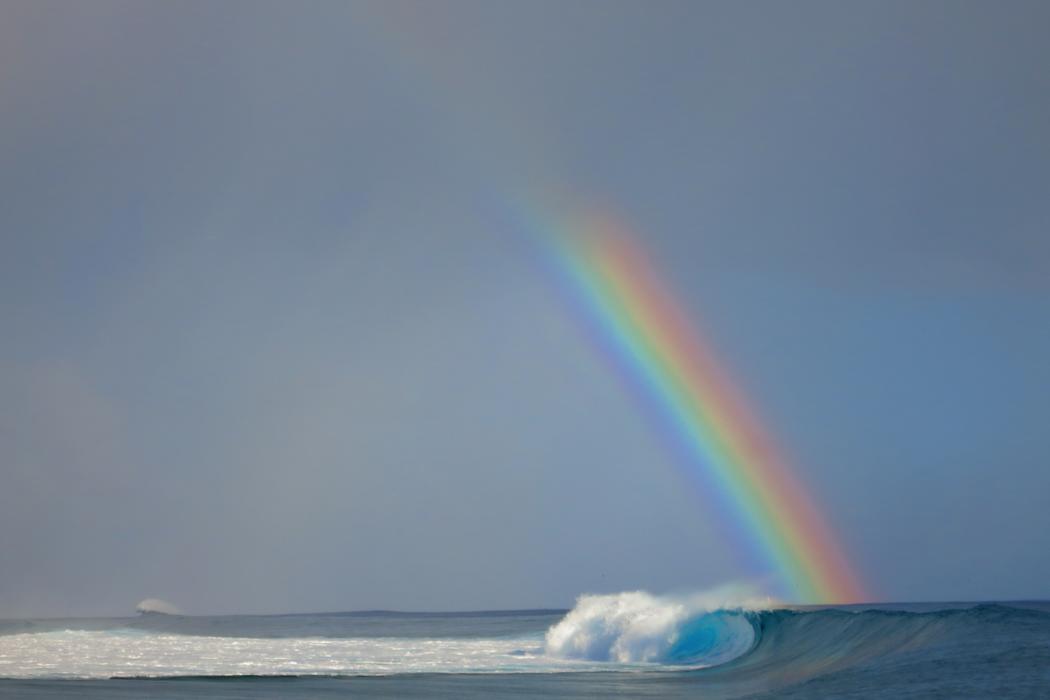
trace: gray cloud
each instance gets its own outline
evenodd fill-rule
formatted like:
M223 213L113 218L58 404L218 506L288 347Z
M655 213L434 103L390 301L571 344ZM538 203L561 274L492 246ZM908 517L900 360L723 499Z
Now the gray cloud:
M692 493L652 426L598 358L505 211L522 197L542 215L547 200L606 204L634 226L688 309L698 316L826 509L871 589L887 599L1045 596L1046 469L1048 220L1049 100L1044 6L1036 4L770 4L454 3L437 12L412 4L180 4L24 2L0 9L0 437L0 615L121 613L151 595L191 612L371 608L476 608L566 605L583 591L702 588L751 574L721 540L705 497Z

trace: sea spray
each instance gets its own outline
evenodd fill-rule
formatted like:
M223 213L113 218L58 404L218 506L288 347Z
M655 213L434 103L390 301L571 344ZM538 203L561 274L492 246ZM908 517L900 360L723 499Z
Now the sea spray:
M169 602L156 598L146 598L138 603L136 607L136 611L141 614L155 614L178 615L182 612L174 605Z
M546 635L546 652L553 657L583 659L624 663L664 663L709 666L726 662L749 651L756 642L756 632L748 612L769 607L772 602L747 596L741 587L735 586L698 594L657 596L642 591L626 592L608 595L582 595L576 605L560 622L550 628Z

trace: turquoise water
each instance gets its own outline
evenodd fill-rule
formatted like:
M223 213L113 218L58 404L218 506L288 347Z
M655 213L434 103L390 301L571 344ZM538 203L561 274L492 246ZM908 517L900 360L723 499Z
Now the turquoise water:
M0 621L0 697L195 697L218 698L295 697L664 697L740 698L745 697L993 697L1016 698L1050 697L1050 603L922 604L779 610L695 610L679 601L650 599L640 608L622 597L606 597L586 611L541 610L464 613L403 613L381 612L253 616L189 616L150 614L129 618Z

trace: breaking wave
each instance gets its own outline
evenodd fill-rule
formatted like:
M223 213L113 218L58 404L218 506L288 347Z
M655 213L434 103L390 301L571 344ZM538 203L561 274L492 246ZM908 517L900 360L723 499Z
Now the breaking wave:
M754 603L735 603L715 593L683 597L657 596L638 591L606 595L586 595L579 598L575 607L546 634L546 652L554 657L625 663L651 663L711 666L727 662L750 651L758 639L753 612L757 607Z
M975 666L987 663L986 654L1002 659L1002 650L992 652L985 640L993 636L1006 639L1050 640L1050 612L996 604L923 611L860 608L776 609L767 603L719 601L704 597L663 597L638 592L580 597L575 608L547 632L545 652L551 657L631 664L655 664L662 668L696 669L698 681L762 691L857 668L876 668L905 659ZM1050 664L1050 652L1040 657Z

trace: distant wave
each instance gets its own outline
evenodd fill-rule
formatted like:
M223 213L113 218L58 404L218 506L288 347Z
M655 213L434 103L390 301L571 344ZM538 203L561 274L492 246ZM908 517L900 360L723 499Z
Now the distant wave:
M139 602L136 607L136 611L141 614L154 614L177 615L181 614L178 608L169 602L155 598L148 598Z

